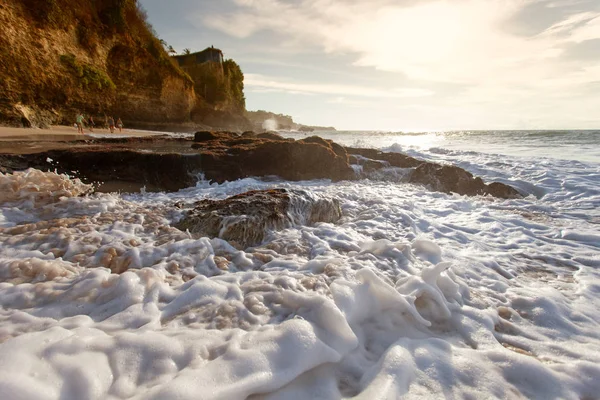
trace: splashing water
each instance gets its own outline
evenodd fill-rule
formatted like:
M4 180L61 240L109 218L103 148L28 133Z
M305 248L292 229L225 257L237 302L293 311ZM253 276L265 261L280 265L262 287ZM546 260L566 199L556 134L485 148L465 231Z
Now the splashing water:
M0 176L0 372L0 390L5 398L149 399L156 398L265 398L269 399L340 398L437 398L593 398L600 390L600 331L598 269L600 265L598 223L600 166L545 158L542 168L530 160L463 151L412 149L426 159L456 163L476 174L514 184L532 195L524 199L503 200L442 194L404 183L391 172L372 180L332 183L328 181L293 182L246 179L219 185L204 182L176 193L90 194L91 187L67 176L33 170ZM340 200L342 215L337 223L293 224L266 233L261 244L239 250L220 238L195 237L174 227L186 211L179 203L191 204L202 199L220 199L250 190L278 187ZM306 205L292 203L292 217Z

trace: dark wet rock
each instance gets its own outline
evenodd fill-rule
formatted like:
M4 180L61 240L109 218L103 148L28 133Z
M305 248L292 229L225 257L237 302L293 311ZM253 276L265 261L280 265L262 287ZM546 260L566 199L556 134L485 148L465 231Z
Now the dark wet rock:
M433 190L442 192L473 196L478 195L490 195L501 198L521 198L521 194L515 189L505 184L496 182L486 185L482 179L474 176L466 170L455 166L438 164L414 158L403 154L392 152L382 152L376 149L354 148L345 148L349 155L351 164L362 165L363 176L371 177L380 175L372 175L371 173L390 167L413 169L412 173L406 175L410 183L422 184ZM405 180L405 174L401 174L401 180ZM390 179L396 182L397 179Z
M401 168L413 168L418 166L424 162L424 161L400 153L390 152L382 152L376 149L354 148L346 147L345 150L350 155L358 155L369 159L383 161L387 162L389 166Z
M332 145L327 142L322 143L298 141L282 138L278 134L276 140L270 139L271 134L258 134L256 138L246 137L241 137L233 139L217 140L191 145L194 149L199 150L202 158L202 171L207 179L219 182L228 181L253 176L278 176L284 179L292 180L330 179L335 180L353 179L354 175L352 168L348 164L345 152L336 153Z
M362 167L362 173L368 173L379 170L384 168L389 167L389 163L385 161L375 160L364 157L356 154L351 154L353 155L349 155L349 162L354 165L358 165Z
M304 143L314 143L328 148L332 150L335 154L344 159L348 160L348 153L344 147L336 143L331 140L324 139L320 137L316 136L312 136L300 140L297 142Z
M251 191L236 195L223 200L212 200L208 199L197 202L194 208L179 222L175 226L182 230L189 230L193 235L198 236L218 237L228 241L239 248L245 248L262 243L269 231L280 230L299 225L310 225L320 222L334 223L341 218L341 210L339 200L319 197L309 192L281 189Z
M109 151L56 151L47 153L48 158L52 159L54 163L45 163L50 169L58 168L59 172L64 172L80 177L86 182L98 183L109 182L122 182L128 184L132 187L146 186L149 191L175 191L195 185L198 177L193 172L201 170L201 157L188 156L174 153L148 153L125 150Z
M417 183L425 185L434 190L449 193L453 192L472 196L475 195L483 194L486 186L484 182L479 178L475 178L472 174L456 166L445 165L441 165L430 163L421 163L413 172L409 181L412 183Z
M519 191L508 185L497 182L492 182L487 186L486 190L486 194L488 194L495 197L508 199L515 198L523 198Z
M237 134L232 132L220 131L199 131L194 133L194 142L205 142L217 140L227 140L241 137Z
M202 142L206 141L215 140L219 138L219 135L210 131L199 131L194 133L194 142Z
M136 191L143 187L150 191L175 191L194 185L200 173L208 180L220 183L250 177L268 177L277 176L290 181L319 179L344 180L365 178L423 184L434 190L469 195L490 195L503 198L522 197L514 188L500 183L486 184L463 169L452 166L443 166L397 153L386 153L371 149L345 148L331 141L314 136L299 140L287 139L273 133L239 135L231 132L205 132L197 132L195 139L155 137L99 140L93 139L71 142L33 143L23 152L28 154L0 154L0 172L10 172L31 167L46 171L55 171L80 177L85 183L106 183L98 186L99 190L110 190L114 188L131 188ZM362 166L362 174L356 174L348 162ZM54 150L42 151L43 146L54 146Z
M266 139L279 141L280 140L286 140L283 137L275 132L272 132L268 131L270 132L266 132L260 133L255 135L256 138L261 139Z
M194 142L188 139L151 138L117 139L103 141L93 140L60 144L60 149L20 155L0 154L0 167L4 173L32 167L47 171L56 171L77 176L87 183L110 182L108 186L100 186L101 191L109 187L129 187L133 188L145 186L149 190L176 191L195 184L201 172L207 180L218 182L231 181L248 177L278 176L288 180L301 180L324 179L341 180L354 178L353 170L347 162L345 153L340 156L334 152L333 147L329 144L299 142L279 137L275 140L239 136L235 133L221 132L203 132L198 134L200 142ZM125 186L116 184L121 181ZM46 159L53 159L51 164Z
M501 183L495 182L490 185L486 185L481 178L475 177L470 173L459 167L448 165L442 165L424 162L413 171L408 182L422 184L427 186L433 190L449 193L455 193L472 196L489 194L497 197L506 198L517 198L522 196L516 190L509 186Z

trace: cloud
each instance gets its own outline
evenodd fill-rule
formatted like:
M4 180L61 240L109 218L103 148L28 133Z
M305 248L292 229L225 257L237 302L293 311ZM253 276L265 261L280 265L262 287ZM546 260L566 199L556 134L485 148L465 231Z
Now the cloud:
M323 83L297 82L264 76L259 74L245 74L244 85L251 90L256 91L278 91L299 94L319 94L349 96L379 98L412 98L430 96L434 94L431 90L416 88L408 88L398 87L386 89L353 85L331 84Z
M265 57L276 62L279 54L285 53L286 58L316 68L330 68L336 60L346 60L346 67L335 66L340 71L334 82L326 80L330 75L305 73L301 77L294 71L281 68L267 72L258 67L246 76L246 87L253 92L281 92L308 95L327 95L323 105L355 107L365 101L380 104L387 99L392 115L409 100L422 111L403 114L402 118L427 120L429 114L452 121L457 127L463 121L471 127L482 126L516 127L523 120L542 127L544 119L557 126L568 126L568 122L589 124L591 114L597 115L600 99L589 87L600 81L600 66L596 64L600 34L600 0L237 0L225 0L228 10L217 13L205 13L200 17L205 26L234 38L255 50L251 54L269 54ZM380 76L370 85L349 75L354 74Z
M239 8L233 13L205 17L205 24L235 37L246 38L263 31L272 31L287 44L295 43L300 53L303 47L312 48L319 47L324 53L355 54L355 65L402 73L415 80L435 80L466 84L495 80L503 84L518 80L524 81L550 77L557 72L557 64L565 42L580 42L600 37L600 12L579 12L573 1L498 0L354 1L301 0L295 1L260 0L234 0ZM527 10L550 10L551 15L534 30L540 32L526 40L502 28L512 21L517 20L533 24L538 16Z
M569 60L588 60L594 62L600 59L600 39L590 39L592 40L587 40L577 43L575 43L567 47L562 55L563 58Z

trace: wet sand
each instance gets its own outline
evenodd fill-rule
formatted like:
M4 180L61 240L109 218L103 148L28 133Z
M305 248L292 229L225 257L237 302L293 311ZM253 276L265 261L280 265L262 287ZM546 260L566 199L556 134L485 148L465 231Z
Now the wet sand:
M112 135L108 129L95 129L92 133L88 128L84 129L84 134L78 133L76 128L72 126L54 126L49 129L26 128L4 127L0 127L0 141L59 141L88 140L98 135L102 135L102 137L142 137L163 134L158 132L141 131L124 129L120 133L117 129Z
M76 127L64 126L54 126L49 129L3 127L0 126L0 154L30 154L43 151L54 150L69 148L78 142L85 146L85 141L118 138L159 136L165 134L161 132L156 132L132 130L123 129L122 133L117 131L113 133L106 129L94 129L94 132L90 132L89 129L85 129L83 134L78 133Z

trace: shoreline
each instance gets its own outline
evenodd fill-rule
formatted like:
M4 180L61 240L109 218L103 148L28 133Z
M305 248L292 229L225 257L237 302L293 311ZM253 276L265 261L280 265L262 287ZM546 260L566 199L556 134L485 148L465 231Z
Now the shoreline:
M56 125L48 129L38 128L24 128L0 126L0 141L41 141L82 140L99 139L95 135L105 135L109 137L143 137L154 136L164 134L164 132L142 131L127 129L123 129L123 133L116 130L113 134L107 129L96 128L93 133L85 127L84 134L78 133L76 128L72 126ZM99 138L105 138L102 136Z

